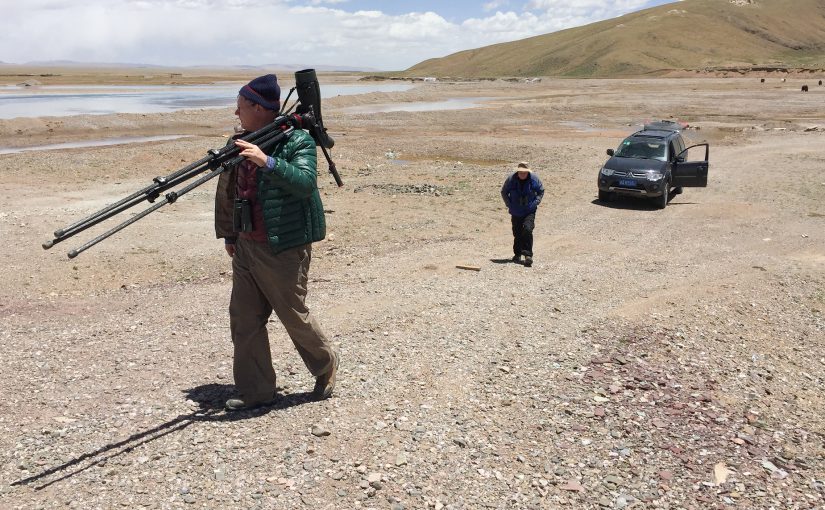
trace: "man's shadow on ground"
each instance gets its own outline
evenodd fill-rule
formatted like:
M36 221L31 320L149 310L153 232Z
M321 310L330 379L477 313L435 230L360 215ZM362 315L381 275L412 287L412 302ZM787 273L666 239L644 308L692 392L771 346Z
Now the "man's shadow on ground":
M237 395L235 385L211 383L182 391L187 399L197 403L202 412L212 411L216 412L224 410L224 405L227 400ZM316 401L311 392L299 392L301 393L279 394L277 399L270 404L259 408L245 411L227 413L210 421L233 421L261 416L273 411L278 411L306 403Z
M522 266L530 268L532 266L527 266L523 260L515 261L511 258L491 258L490 261L495 264L510 264Z
M123 440L109 444L89 453L85 453L58 466L49 468L35 475L13 482L11 486L23 486L43 481L41 485L34 487L35 490L41 490L55 483L66 479L95 466L101 466L113 458L164 436L184 429L197 422L227 422L257 418L273 412L316 401L311 392L306 392L281 395L271 404L254 409L229 413L224 411L224 403L235 395L235 389L233 385L211 383L182 391L187 399L197 404L199 408L188 414L184 414L150 429L136 433ZM61 475L47 482L42 480L54 474Z

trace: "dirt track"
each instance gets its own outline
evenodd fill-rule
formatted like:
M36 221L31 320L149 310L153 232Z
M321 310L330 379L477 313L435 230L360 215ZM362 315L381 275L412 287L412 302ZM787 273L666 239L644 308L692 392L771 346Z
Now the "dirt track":
M270 329L283 400L273 408L231 416L219 409L232 390L227 310L231 277L229 261L212 231L212 185L204 186L71 261L64 253L89 238L81 235L46 252L39 247L56 230L221 146L234 121L230 111L196 111L173 114L0 121L0 136L42 143L128 134L196 134L166 143L0 155L0 233L6 244L0 278L1 346L0 507L7 508L525 508L814 508L825 501L824 421L825 337L825 86L799 93L800 83L747 79L545 80L540 83L425 84L410 92L333 98L325 102L325 121L338 142L333 154L346 186L338 190L320 163L322 195L328 214L328 239L315 245L309 303L342 352L342 374L335 398L318 404L305 399L313 384L277 321ZM644 120L672 117L690 122L689 139L712 143L709 188L684 190L663 210L632 199L604 205L596 201L596 174L610 149ZM537 219L535 265L529 269L509 262L511 239L498 188L518 160L529 160L548 189ZM469 96L489 98L482 108L444 112L346 114L344 106ZM331 435L315 437L312 426L324 427Z

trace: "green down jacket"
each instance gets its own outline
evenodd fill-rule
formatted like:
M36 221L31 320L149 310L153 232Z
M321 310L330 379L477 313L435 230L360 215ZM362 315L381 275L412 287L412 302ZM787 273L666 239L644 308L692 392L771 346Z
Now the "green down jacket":
M288 139L279 143L270 154L275 160L275 168L271 171L257 170L257 196L262 205L267 238L270 246L275 253L294 247L321 240L325 238L325 223L323 206L317 186L316 155L315 142L306 131L296 129ZM217 238L234 238L238 235L233 230L233 204L236 192L237 168L232 168L220 174L216 192L215 207L215 228Z

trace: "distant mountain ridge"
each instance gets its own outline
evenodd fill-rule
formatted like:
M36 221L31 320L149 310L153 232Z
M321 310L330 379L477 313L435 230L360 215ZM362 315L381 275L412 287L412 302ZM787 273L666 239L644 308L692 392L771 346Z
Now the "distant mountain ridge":
M66 67L89 68L104 68L111 69L115 68L138 69L184 70L188 69L197 70L211 69L224 70L258 70L262 71L273 70L293 71L310 68L320 72L372 72L377 70L373 68L364 68L348 66L320 65L273 64L253 65L205 65L183 66L173 66L150 64L128 63L103 63L81 62L66 60L56 60L52 61L34 61L21 64L13 64L0 61L0 65L35 67Z
M512 42L497 44L424 61L402 72L406 76L467 77L538 76L598 77L657 75L674 70L695 70L712 68L787 67L807 69L825 69L825 0L683 0L588 25Z

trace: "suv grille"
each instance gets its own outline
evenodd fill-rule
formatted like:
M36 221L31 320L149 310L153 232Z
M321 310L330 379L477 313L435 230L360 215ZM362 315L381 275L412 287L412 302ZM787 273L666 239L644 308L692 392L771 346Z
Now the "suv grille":
M614 176L624 177L627 176L635 178L647 178L647 172L637 171L624 171L616 170L614 172Z

